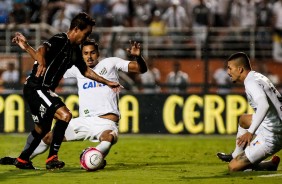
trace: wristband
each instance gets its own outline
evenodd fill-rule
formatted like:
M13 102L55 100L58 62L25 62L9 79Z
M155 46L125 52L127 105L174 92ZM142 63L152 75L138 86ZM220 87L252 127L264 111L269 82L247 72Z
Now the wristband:
M147 66L142 56L143 55L140 55L136 57L136 60L139 65L140 69L141 74L142 73L145 73L147 70Z

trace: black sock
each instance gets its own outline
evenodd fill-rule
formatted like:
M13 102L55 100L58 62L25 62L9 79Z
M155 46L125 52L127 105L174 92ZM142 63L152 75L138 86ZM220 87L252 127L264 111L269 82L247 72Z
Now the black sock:
M21 159L27 161L29 160L30 156L37 147L41 141L41 140L43 137L44 136L38 133L34 130L28 135L27 139L26 144L23 151L22 152L19 157Z
M57 155L61 144L63 140L66 128L67 128L68 124L67 122L60 120L58 120L55 125L54 129L53 130L53 137L50 147L48 158L49 158L54 155Z

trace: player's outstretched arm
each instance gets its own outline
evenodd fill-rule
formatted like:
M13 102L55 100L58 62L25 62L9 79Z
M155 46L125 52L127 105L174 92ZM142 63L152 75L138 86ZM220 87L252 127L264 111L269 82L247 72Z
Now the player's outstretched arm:
M135 57L136 60L129 63L129 72L140 73L145 73L147 70L147 66L146 62L141 53L141 44L139 43L130 41L131 47L127 49L126 49L129 55Z
M30 56L39 63L37 70L36 76L39 77L39 76L43 76L46 70L45 57L44 58L46 50L44 46L40 46L38 50L36 50L28 44L26 37L22 34L18 32L16 32L14 38L13 36L12 42L17 44L24 50L29 53Z
M86 72L85 70L84 76L90 79L94 80L98 82L100 82L107 85L115 91L118 92L122 86L117 82L110 81L96 74L93 70L88 67L87 66Z
M18 44L19 47L23 50L24 50L29 53L29 54L34 60L38 60L36 58L36 50L28 44L28 43L25 36L24 37L21 33L17 32L16 32L14 37L12 38L12 42Z

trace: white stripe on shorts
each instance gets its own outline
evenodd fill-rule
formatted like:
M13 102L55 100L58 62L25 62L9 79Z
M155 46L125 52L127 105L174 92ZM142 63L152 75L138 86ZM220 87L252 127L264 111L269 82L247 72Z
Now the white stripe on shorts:
M52 105L51 101L45 96L41 90L37 90L37 92L39 95L45 102L49 107Z

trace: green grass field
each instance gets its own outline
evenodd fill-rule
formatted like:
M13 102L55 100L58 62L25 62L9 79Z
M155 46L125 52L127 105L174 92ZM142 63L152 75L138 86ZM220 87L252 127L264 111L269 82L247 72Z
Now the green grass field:
M87 183L110 184L129 184L144 183L167 184L190 183L225 184L264 183L281 183L282 177L282 166L279 167L277 172L249 172L229 173L227 170L227 164L219 160L215 155L219 151L229 152L233 149L235 136L195 136L183 135L179 136L169 135L120 135L119 142L113 146L111 151L106 160L108 164L105 169L93 172L87 172L80 169L79 160L79 155L83 149L94 144L88 141L63 143L59 154L59 158L66 162L66 166L61 170L49 171L45 170L46 153L37 157L33 160L34 166L41 168L41 170L20 170L12 166L0 165L0 183L45 184L52 184L56 183L65 184L83 184ZM7 155L17 157L25 143L26 134L0 134L0 157ZM282 158L282 154L279 151L278 155Z

